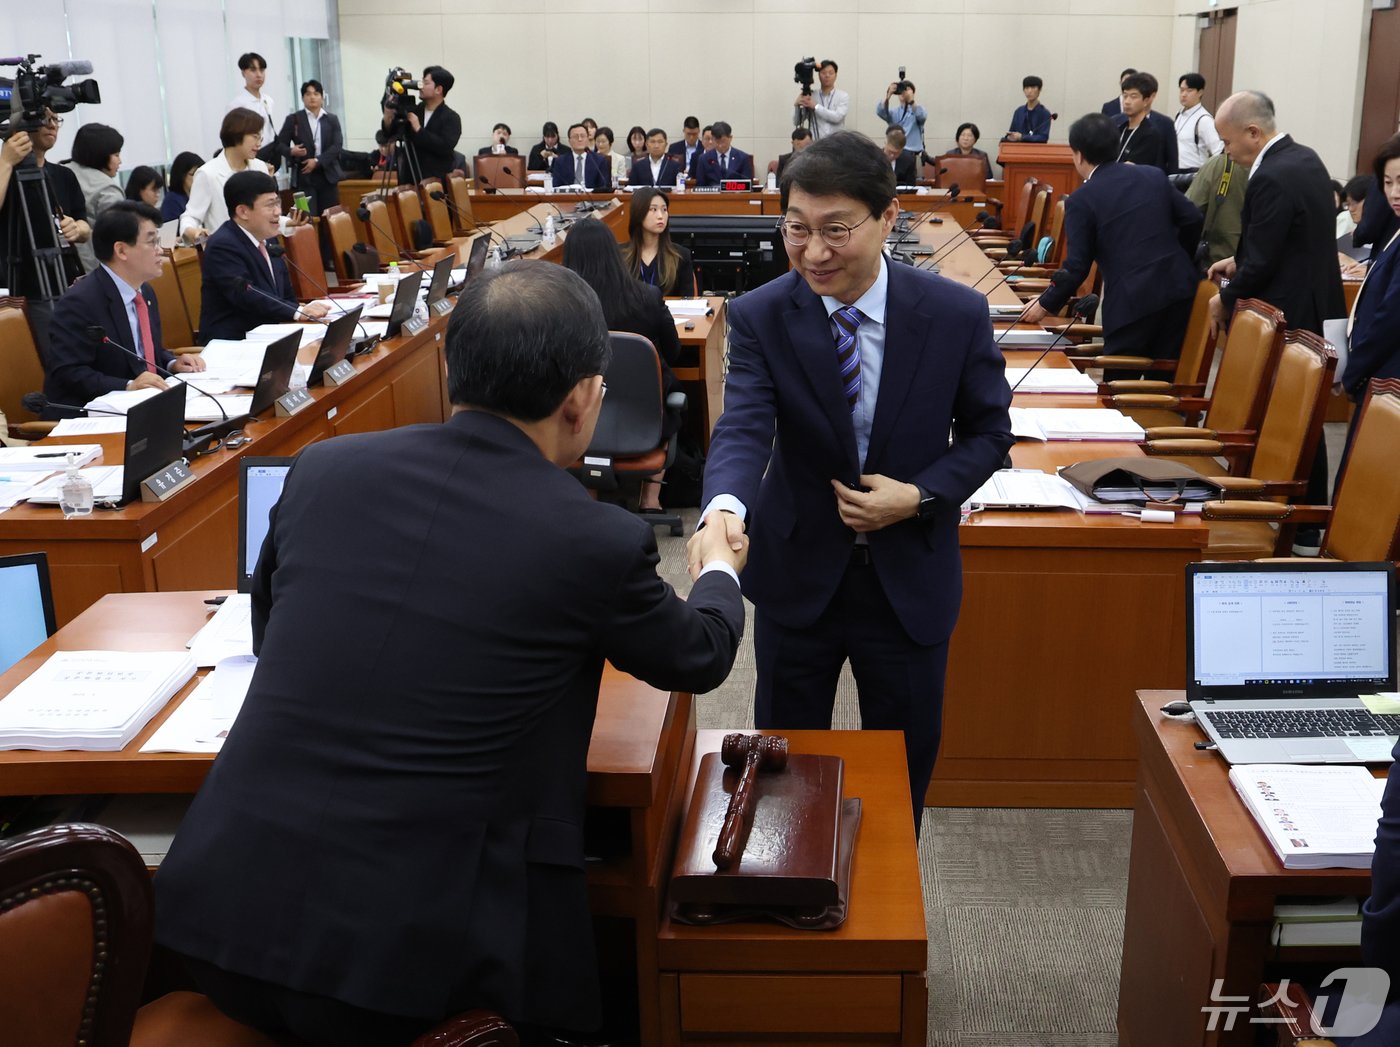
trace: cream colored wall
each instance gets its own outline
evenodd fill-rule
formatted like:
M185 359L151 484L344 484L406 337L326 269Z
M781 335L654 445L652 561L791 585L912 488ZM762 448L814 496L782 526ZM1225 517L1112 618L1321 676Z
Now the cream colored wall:
M1233 88L1262 90L1274 100L1280 128L1317 151L1335 178L1345 181L1354 172L1356 145L1359 132L1370 16L1370 0L1242 0L1218 5L1221 9L1238 8ZM1206 7L1200 0L1175 0L1179 16L1172 35L1172 68L1190 68L1196 60L1197 35L1193 13Z
M506 120L522 153L536 140L543 119L565 125L586 115L612 126L621 138L632 124L664 126L674 138L686 114L732 123L737 146L756 154L760 168L789 146L793 64L804 54L833 58L840 66L839 85L853 95L847 127L876 136L884 132L873 108L902 63L929 113L926 131L931 147L945 148L962 119L978 123L991 153L1021 98L1021 76L1032 73L1045 78L1044 100L1059 115L1050 140L1064 142L1071 120L1100 106L1115 92L1118 72L1126 65L1150 70L1169 85L1181 71L1172 62L1176 0L394 0L394 14L382 14L383 0L340 0L340 28L347 100L342 116L352 148L369 148L384 72L395 63L414 69L440 62L457 76L449 101L464 118L463 153L486 144L492 122ZM1176 105L1174 87L1158 107L1170 114Z

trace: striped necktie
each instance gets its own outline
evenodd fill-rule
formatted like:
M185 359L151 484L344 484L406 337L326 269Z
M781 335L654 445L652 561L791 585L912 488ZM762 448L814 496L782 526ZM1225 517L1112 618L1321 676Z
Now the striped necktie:
M861 383L860 360L857 342L857 330L864 316L853 305L836 310L831 317L836 326L835 343L839 372L845 396L852 412L860 398Z

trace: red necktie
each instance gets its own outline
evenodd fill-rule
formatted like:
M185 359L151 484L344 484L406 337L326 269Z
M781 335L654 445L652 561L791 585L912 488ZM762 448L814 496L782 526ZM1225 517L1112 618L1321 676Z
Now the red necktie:
M269 274L272 275L274 284L276 283L275 274L273 271L271 258L265 241L259 239L258 244L259 252L266 263L267 263Z
M151 328L148 304L139 289L134 301L138 322L142 354L146 362L146 369L150 372L156 372L155 353Z

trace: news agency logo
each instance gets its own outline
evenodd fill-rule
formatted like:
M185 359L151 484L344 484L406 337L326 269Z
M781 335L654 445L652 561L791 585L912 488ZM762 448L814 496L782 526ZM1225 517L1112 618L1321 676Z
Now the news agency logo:
M1380 968L1342 968L1332 971L1321 983L1313 1002L1311 1025L1313 1035L1330 1037L1362 1035L1372 1030L1380 1019L1390 987L1390 977ZM1250 996L1226 996L1223 991L1223 979L1216 979L1213 984L1209 1004L1200 1008L1207 1017L1206 1031L1233 1031L1236 1019L1252 1011ZM1256 1001L1253 1007L1264 1013L1248 1018L1249 1024L1284 1025L1289 1018L1269 1016L1267 1010L1280 1002L1294 1008L1300 1005L1305 994L1294 991L1288 979L1282 979L1274 996Z

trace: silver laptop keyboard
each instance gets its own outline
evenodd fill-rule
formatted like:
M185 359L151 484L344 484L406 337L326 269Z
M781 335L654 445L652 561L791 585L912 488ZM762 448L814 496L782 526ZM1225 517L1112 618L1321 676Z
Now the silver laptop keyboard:
M1400 731L1400 715L1374 714L1365 709L1301 709L1291 710L1220 711L1198 712L1198 716L1208 720L1221 738L1259 739L1313 737L1369 737L1396 736Z

